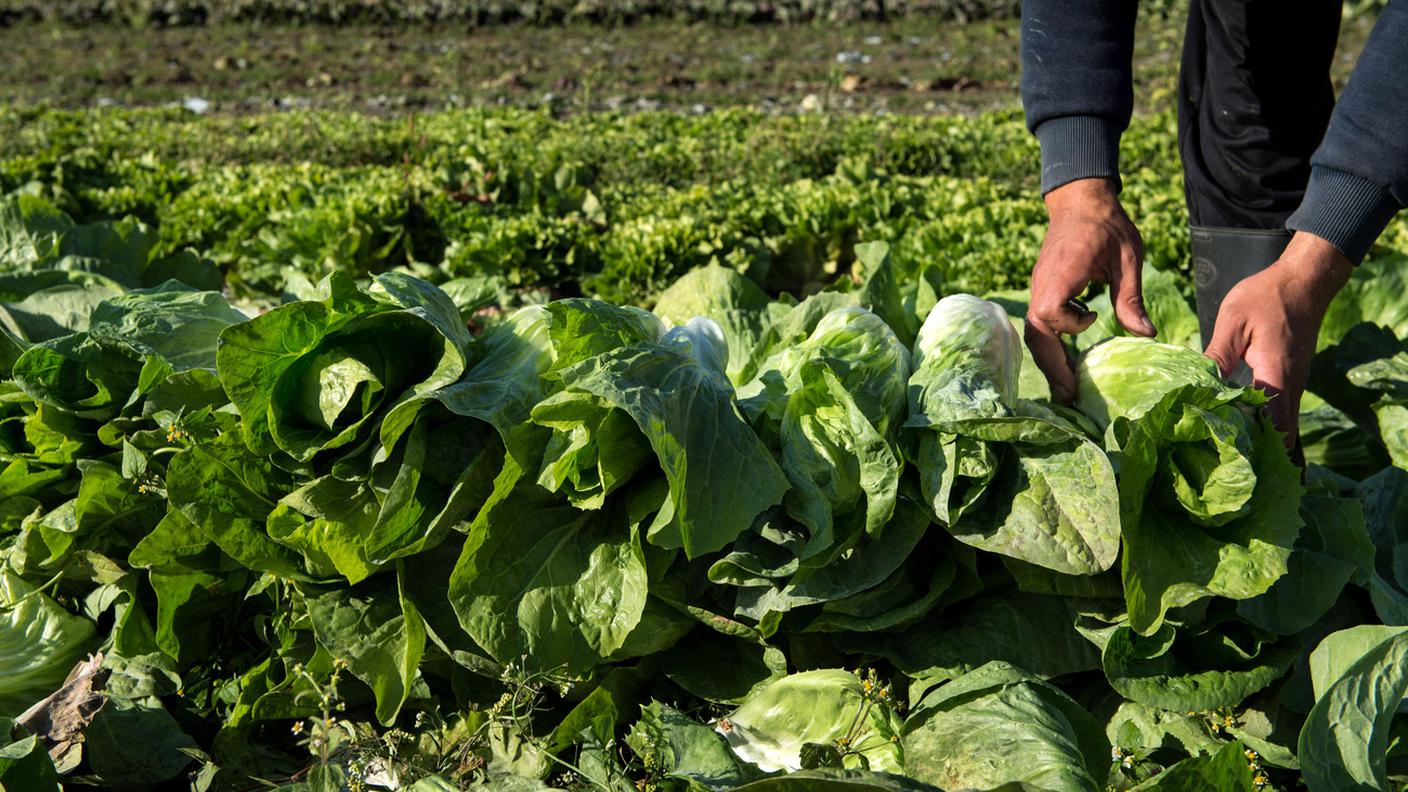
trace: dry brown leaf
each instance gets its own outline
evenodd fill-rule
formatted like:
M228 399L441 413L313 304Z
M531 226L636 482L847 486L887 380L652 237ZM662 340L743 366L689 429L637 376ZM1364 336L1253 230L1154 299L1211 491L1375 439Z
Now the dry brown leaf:
M77 664L60 688L22 713L16 721L24 728L44 741L59 772L71 771L78 763L85 730L107 701L107 696L102 692L110 672L101 666L104 656L101 652Z

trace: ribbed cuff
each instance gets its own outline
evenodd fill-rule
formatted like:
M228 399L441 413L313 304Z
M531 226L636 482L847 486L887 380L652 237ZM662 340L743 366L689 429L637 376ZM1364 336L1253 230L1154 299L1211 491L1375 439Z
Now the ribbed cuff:
M1043 195L1058 187L1075 180L1085 178L1113 178L1119 188L1119 127L1108 119L1098 116L1064 116L1043 121L1034 131L1041 147L1041 191Z
M1323 166L1314 166L1306 193L1299 208L1287 221L1286 227L1294 231L1306 231L1327 240L1356 264L1360 263L1371 247L1401 207L1390 193L1387 187L1357 175Z

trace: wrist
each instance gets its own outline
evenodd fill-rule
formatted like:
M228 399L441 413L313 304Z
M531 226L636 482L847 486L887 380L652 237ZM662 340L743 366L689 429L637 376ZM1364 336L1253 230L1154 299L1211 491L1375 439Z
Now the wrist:
M1073 180L1046 193L1043 198L1051 217L1071 212L1090 213L1122 212L1118 197L1119 190L1117 182L1113 178L1095 177Z
M1348 257L1330 242L1316 235L1303 231L1296 231L1284 252L1271 268L1289 282L1296 284L1323 310L1348 281L1354 272L1354 266Z

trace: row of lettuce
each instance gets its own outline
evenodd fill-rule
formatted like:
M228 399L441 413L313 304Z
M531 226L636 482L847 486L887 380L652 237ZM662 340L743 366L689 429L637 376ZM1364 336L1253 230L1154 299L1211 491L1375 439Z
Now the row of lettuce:
M52 790L62 774L102 788L150 788L188 773L197 789L245 789L257 778L315 791L374 781L434 790L481 782L507 789L1010 789L1095 792L1105 789L1389 789L1407 779L1400 706L1408 690L1408 359L1402 271L1370 263L1341 297L1326 328L1305 418L1311 466L1303 476L1257 409L1260 393L1227 385L1195 350L1196 323L1172 276L1147 272L1150 309L1168 344L1118 337L1107 322L1082 338L1077 408L1048 404L1019 343L1020 294L943 295L942 263L906 273L884 244L858 244L852 273L806 299L774 298L732 267L695 268L657 296L652 311L579 297L498 311L482 278L432 283L402 269L361 281L339 271L252 318L219 294L220 270L192 252L161 255L134 224L76 226L36 198L13 201L26 232L5 237L0 346L0 726L0 785ZM96 706L64 711L69 671L96 650L107 681Z
M889 241L897 266L909 274L932 262L941 263L948 290L978 292L1020 286L1039 247L1045 211L1034 189L1036 146L1016 115L1004 112L971 119L772 117L750 112L720 112L694 118L671 114L553 119L542 114L506 110L435 114L408 123L334 114L191 120L167 112L11 113L12 156L0 163L0 189L37 191L82 225L135 215L152 229L152 244L164 253L192 246L219 262L237 298L276 301L290 279L318 280L335 269L363 277L406 264L433 282L464 276L498 276L510 290L530 289L644 305L687 270L717 260L746 273L770 292L810 293L852 265L856 243ZM1172 118L1143 119L1127 137L1131 209L1143 224L1151 260L1174 268L1187 257L1176 176L1156 168L1172 137Z
M405 121L334 113L299 113L237 118L192 118L175 111L0 111L0 129L11 143L0 165L0 190L37 192L81 225L134 217L146 224L158 255L192 246L219 263L236 298L275 303L289 281L317 281L335 269L363 277L404 265L437 284L458 277L497 277L505 291L535 290L647 305L663 287L695 267L717 260L744 272L770 292L808 293L842 274L854 263L856 243L885 240L906 277L938 263L948 291L984 292L1022 285L1038 250L1046 216L1035 186L1036 147L1017 113L1001 112L975 117L890 117L772 116L750 111L721 111L694 117L663 113L555 118L536 112L502 109L436 113ZM1122 141L1127 207L1143 231L1148 261L1171 271L1188 272L1187 235L1177 174L1166 155L1175 147L1174 120L1167 114L1138 118ZM1392 225L1374 257L1408 253L1408 222Z

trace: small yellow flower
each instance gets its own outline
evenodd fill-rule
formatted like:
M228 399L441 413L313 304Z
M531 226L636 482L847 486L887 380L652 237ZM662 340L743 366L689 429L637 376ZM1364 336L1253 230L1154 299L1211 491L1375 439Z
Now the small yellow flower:
M299 735L303 734L304 730L304 724L301 720L293 724L291 730L294 735Z

